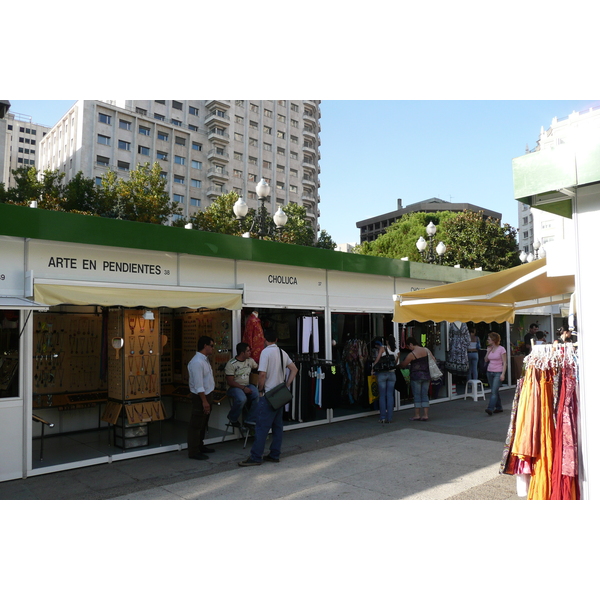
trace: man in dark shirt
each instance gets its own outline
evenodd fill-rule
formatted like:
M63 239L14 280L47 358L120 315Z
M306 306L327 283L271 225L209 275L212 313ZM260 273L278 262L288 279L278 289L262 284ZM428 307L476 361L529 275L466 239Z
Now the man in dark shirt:
M524 342L526 349L526 354L530 354L532 347L535 343L536 334L539 328L539 327L536 323L532 323L527 334L525 334L524 338ZM533 337L533 342L532 340Z

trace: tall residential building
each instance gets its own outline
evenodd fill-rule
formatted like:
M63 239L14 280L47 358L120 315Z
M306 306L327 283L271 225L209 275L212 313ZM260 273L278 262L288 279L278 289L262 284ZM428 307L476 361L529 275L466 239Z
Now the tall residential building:
M534 253L533 243L539 242L541 246L554 241L574 239L573 219L563 217L557 214L534 208L524 203L520 203L519 220L519 249L527 254ZM600 105L596 105L583 111L571 113L568 117L560 118L554 117L550 126L546 131L542 125L537 145L532 152L547 152L565 144L589 143L582 136L600 139ZM548 202L555 202L556 198L551 193L548 197Z
M12 186L15 182L11 171L18 168L33 166L39 168L38 162L40 142L50 130L50 128L32 122L32 117L9 111L0 122L0 182L4 183L7 188Z
M271 186L269 213L274 214L279 206L293 202L304 206L312 226L318 232L320 117L320 100L110 100L79 100L55 125L40 145L40 168L65 171L65 183L79 171L98 182L109 169L124 177L139 164L159 162L171 199L182 203L184 215L191 215L200 208L204 209L221 194L235 190L253 208L257 204L255 186L264 177Z

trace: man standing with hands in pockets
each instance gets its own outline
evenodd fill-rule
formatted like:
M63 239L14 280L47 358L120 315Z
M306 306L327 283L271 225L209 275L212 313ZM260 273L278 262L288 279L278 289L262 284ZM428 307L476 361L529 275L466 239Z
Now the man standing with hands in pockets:
M207 453L211 453L216 450L204 446L204 440L212 407L212 393L215 387L213 372L208 357L212 354L214 346L214 340L208 336L201 336L198 341L197 352L188 364L189 384L192 401L192 410L188 430L188 458L202 460L208 459Z
M264 396L264 394L285 381L288 388L290 387L299 370L290 359L288 354L277 346L277 337L274 330L269 329L264 332L265 340L265 347L260 356L258 371L259 371L258 386L259 396L256 414L255 440L251 449L250 457L238 463L241 467L261 465L263 461L279 463L283 436L283 406L275 410ZM269 430L272 430L272 440L269 454L263 458L264 449ZM284 379L285 367L287 367L287 379Z

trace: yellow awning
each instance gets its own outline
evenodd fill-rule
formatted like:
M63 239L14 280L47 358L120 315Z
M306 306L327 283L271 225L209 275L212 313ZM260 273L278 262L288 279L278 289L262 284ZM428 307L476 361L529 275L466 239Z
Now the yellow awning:
M170 308L207 308L212 309L223 308L231 310L238 310L242 308L242 290L196 291L191 288L180 288L174 289L130 287L126 286L116 287L88 285L83 284L79 285L43 284L34 283L34 301L53 306L61 304L136 307L140 306L151 308L165 307Z
M575 289L574 276L548 277L545 258L496 273L459 282L406 293L395 296L394 322L406 323L413 320L422 322L430 320L437 322L444 321L502 322L507 321L513 324L515 311L566 302Z

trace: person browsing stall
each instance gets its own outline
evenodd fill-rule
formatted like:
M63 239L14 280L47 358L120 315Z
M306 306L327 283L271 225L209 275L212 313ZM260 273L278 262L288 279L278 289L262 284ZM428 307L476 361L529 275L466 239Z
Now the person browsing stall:
M410 372L410 383L413 394L415 411L414 416L409 419L412 421L428 421L429 401L428 392L431 379L429 368L429 353L427 349L420 346L414 337L409 337L406 341L406 346L410 351L406 358L400 364L401 369L408 367ZM421 409L424 413L421 417Z
M277 336L274 330L268 328L265 332L265 347L260 356L258 369L259 373L258 384L259 397L257 403L255 431L255 439L251 449L250 456L245 460L238 463L242 467L262 465L263 461L279 463L283 436L283 406L275 410L267 400L264 394L285 381L288 389L299 371L287 353L277 346ZM269 430L273 433L269 454L263 457L264 450ZM287 367L287 378L284 373Z
M213 372L208 357L212 354L214 347L214 340L207 336L201 336L198 341L196 353L188 364L189 386L192 402L192 410L188 430L188 457L197 460L204 460L208 459L207 453L211 453L215 450L204 446L204 440L212 407L212 396L215 386Z
M503 410L499 394L500 383L504 381L507 367L507 358L506 349L500 345L501 337L497 332L490 332L487 340L488 346L484 361L488 364L487 377L491 390L491 394L488 406L485 411L490 416L494 413L501 413Z
M390 335L385 346L379 337L375 342L375 347L374 352L376 356L373 362L371 374L376 374L379 392L380 423L392 423L394 405L396 376L395 369L398 359L398 351L394 336Z
M251 371L257 369L258 365L251 357L252 350L249 344L244 342L239 342L236 347L236 356L227 362L225 369L225 373L228 387L227 394L232 400L232 406L227 416L230 426L241 428L242 426L239 419L245 406L247 405L246 417L244 423L250 425L254 425L255 421L254 417L255 407L255 403L258 398L258 392L257 387L249 383Z

